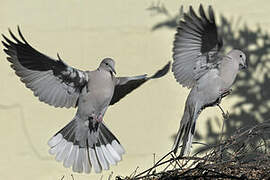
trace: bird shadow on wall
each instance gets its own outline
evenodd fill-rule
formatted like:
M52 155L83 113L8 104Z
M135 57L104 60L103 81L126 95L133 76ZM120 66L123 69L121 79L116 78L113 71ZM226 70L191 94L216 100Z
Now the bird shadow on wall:
M245 71L240 71L233 87L232 94L225 98L229 99L235 98L238 99L229 112L229 118L224 123L224 128L223 135L224 139L231 136L240 128L245 128L254 126L257 124L270 120L270 60L269 53L270 55L270 35L259 26L250 28L249 26L242 22L241 18L233 18L229 19L221 14L218 18L216 15L216 19L220 18L218 25L220 35L223 37L223 49L227 52L232 48L242 49L247 55L249 68ZM158 3L156 4L152 4L147 10L151 11L151 15L162 15L167 17L167 19L156 24L152 27L152 31L156 31L162 28L174 29L176 33L177 23L183 15L183 5L180 9L179 14L172 16L163 4ZM207 118L206 124L207 128L206 134L202 135L202 131L197 128L195 135L195 141L200 141L204 140L210 146L219 143L220 139L220 130L215 130L218 125L221 130L222 122L217 116L213 118ZM269 141L270 137L269 129L263 133L263 139ZM197 152L207 148L203 146L196 149ZM265 148L270 149L269 143ZM257 142L252 142L258 144L260 140L257 139ZM174 134L172 140L174 140L176 134Z

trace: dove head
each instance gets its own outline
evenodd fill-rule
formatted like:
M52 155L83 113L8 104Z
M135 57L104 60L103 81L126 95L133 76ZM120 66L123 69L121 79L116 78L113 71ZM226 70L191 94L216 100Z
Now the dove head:
M246 56L242 51L234 49L235 50L231 50L227 55L229 57L234 60L238 62L239 68L240 69L244 69L248 67Z
M105 60L104 58L100 64L99 68L103 69L111 73L112 73L116 74L115 67L114 69L115 64L114 60L110 58L105 58Z

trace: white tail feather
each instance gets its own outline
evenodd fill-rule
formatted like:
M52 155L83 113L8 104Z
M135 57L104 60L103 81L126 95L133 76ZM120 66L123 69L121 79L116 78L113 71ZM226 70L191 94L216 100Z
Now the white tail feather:
M90 148L89 149L89 154L91 163L96 173L100 173L101 172L101 168L98 162L98 160L94 149Z
M85 173L89 173L91 172L91 168L92 166L90 162L88 151L86 148L83 148L82 151L82 157L83 165L83 169Z

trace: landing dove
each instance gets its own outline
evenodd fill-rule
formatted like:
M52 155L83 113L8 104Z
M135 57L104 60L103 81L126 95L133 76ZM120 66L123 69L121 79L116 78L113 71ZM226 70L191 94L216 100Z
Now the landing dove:
M72 67L66 64L58 55L58 59L51 58L41 53L35 49L26 41L18 26L18 31L20 40L9 30L12 41L3 35L4 40L2 42L5 48L4 50L8 56L7 58L15 72L26 87L32 90L39 100L55 107L78 108L75 116L68 124L53 136L48 142L50 148L49 153L55 155L55 159L63 164L67 168L71 167L74 172L80 172L90 173L91 169L98 173L104 170L108 170L110 165L114 165L121 160L125 151L119 141L108 128L105 124L103 120L104 115L109 105L113 105L129 93L150 79L160 78L168 72L171 63L169 63L150 77L144 75L129 77L115 77L115 61L111 58L106 58L102 60L98 68L92 71L83 71Z
M178 148L181 144L181 149L180 156L186 155L190 152L197 119L200 113L204 108L218 104L222 98L228 94L240 69L247 67L246 56L241 50L234 49L224 55L220 51L223 45L222 38L218 33L213 10L210 5L208 9L208 18L201 4L199 10L200 16L197 16L192 7L190 7L189 12L184 14L184 19L180 21L175 38L173 50L173 62L172 69L175 79L184 87L191 88L191 90L186 101L184 113L181 120L180 125L173 147L174 153L177 153Z

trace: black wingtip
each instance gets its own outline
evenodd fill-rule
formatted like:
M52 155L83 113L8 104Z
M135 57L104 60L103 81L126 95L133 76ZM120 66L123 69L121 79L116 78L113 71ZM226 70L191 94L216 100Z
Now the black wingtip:
M12 32L10 28L8 28L8 30L10 35L13 39L14 40L18 43L20 44L23 43L19 40L17 38Z
M151 77L150 78L152 79L159 78L167 74L170 68L171 62L170 60L163 68L158 71Z
M199 13L203 13L204 12L203 7L203 6L200 2L199 9Z
M195 11L194 11L192 6L189 6L189 12L195 14L196 14Z
M9 49L10 47L11 46L6 43L7 42L1 41L5 48Z
M21 32L19 25L17 25L17 29L20 37L23 41L25 43L28 45L29 45L27 41L25 39Z
M210 21L213 23L215 23L215 18L214 11L211 5L210 5L208 9L209 17Z
M5 40L5 35L1 33L1 35ZM3 40L2 43L4 42Z
M11 45L15 43L9 39L3 34L2 35L2 36L7 43Z
M207 18L202 4L200 4L199 11L201 17L207 21L209 20Z

